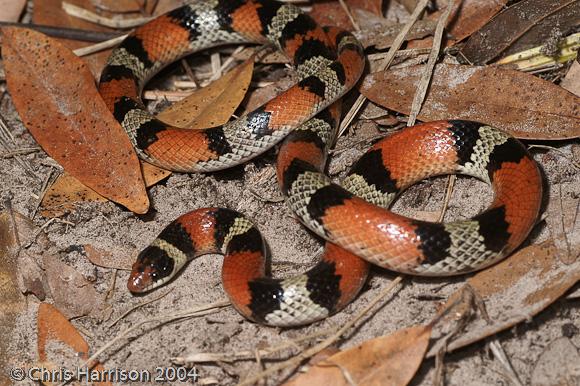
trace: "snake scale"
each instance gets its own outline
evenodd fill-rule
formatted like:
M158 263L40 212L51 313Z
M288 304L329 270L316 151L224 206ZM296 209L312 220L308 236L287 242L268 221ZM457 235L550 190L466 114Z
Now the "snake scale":
M398 272L428 276L456 275L484 268L504 258L524 241L538 217L542 195L542 181L538 166L521 143L503 131L478 122L451 120L423 123L400 131L375 144L353 167L341 185L333 183L324 173L328 147L332 141L340 114L336 101L356 84L365 66L363 48L351 34L336 28L322 28L296 6L271 0L209 0L180 7L139 27L113 51L102 74L99 88L104 100L128 134L140 158L161 167L181 172L208 172L228 168L250 160L282 141L277 162L278 181L289 207L303 224L327 241L323 257L309 272L285 279L275 279L265 275L265 244L260 233L250 220L234 210L222 208L202 208L183 215L167 226L151 244L140 253L128 282L129 291L136 293L147 291L167 282L190 260L199 255L210 253L224 254L222 273L223 286L235 308L244 316L259 323L278 326L294 326L313 322L338 311L356 297L367 277L369 262ZM218 45L235 43L273 44L292 60L300 79L295 85L255 110L222 126L199 130L171 127L149 113L140 98L141 91L149 79L167 65L188 54ZM496 196L488 209L470 219L440 224L411 219L389 211L388 206L400 192L421 179L452 172L469 175L491 184Z

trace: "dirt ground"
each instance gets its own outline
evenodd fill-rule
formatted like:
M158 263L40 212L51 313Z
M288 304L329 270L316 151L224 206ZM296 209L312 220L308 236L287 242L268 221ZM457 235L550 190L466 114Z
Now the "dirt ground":
M109 342L126 329L150 318L225 299L220 280L221 256L208 255L191 262L178 278L166 286L144 296L133 297L125 287L129 271L97 267L86 258L86 245L110 252L121 260L136 256L167 224L180 215L200 207L219 206L238 210L254 220L266 239L272 253L272 274L277 277L287 277L308 269L321 251L322 243L295 220L280 198L274 171L275 152L270 152L254 161L228 171L210 174L175 174L148 190L153 209L146 215L136 215L113 203L80 203L71 214L49 223L37 211L46 177L61 170L42 150L19 156L30 168L31 174L13 157L0 157L0 206L9 199L14 210L32 219L56 246L60 261L75 269L91 282L99 294L109 294L103 309L71 321L88 342L93 352ZM345 324L398 276L384 269L374 268L360 297L342 311L323 321L301 328L283 329L260 326L246 320L229 306L205 316L147 325L134 331L98 357L107 369L148 370L154 375L158 367L178 366L171 359L193 353L237 353L279 344L322 330L335 329ZM561 348L568 347L577 354L580 347L580 287L575 286L576 295L561 298L535 317L496 336L523 385L580 385L580 362L574 367L568 361L578 358ZM357 327L339 342L339 348L346 348L405 327L429 322L448 297L465 283L468 276L440 279L405 277L401 286ZM553 149L535 148L530 151L543 168L549 187L543 219L526 243L535 244L551 238L554 230L546 220L547 213L558 213L562 200L568 203L567 208L578 208L580 177L580 145L571 141L548 143ZM445 356L446 385L512 385L502 365L491 351L487 339ZM394 205L395 212L426 220L439 212L444 201L447 177L437 177L412 186ZM38 362L36 316L40 301L29 294L25 310L18 318L15 331L8 338L11 359L15 365L32 366ZM370 145L373 140L385 134L370 122L359 121L348 133L339 139L329 167L330 175L339 181L349 167ZM458 177L444 220L467 218L485 209L492 199L491 188L472 178ZM261 369L255 359L195 365L201 384L231 385ZM2 82L0 112L7 121L17 149L36 146L35 141L22 125ZM426 359L411 384L415 386L433 384L435 360ZM113 322L135 306L168 292L160 299L136 309L111 326ZM567 229L572 246L580 243L578 230ZM278 384L288 376L288 370L270 379L267 384ZM279 359L298 352L300 346L281 352Z

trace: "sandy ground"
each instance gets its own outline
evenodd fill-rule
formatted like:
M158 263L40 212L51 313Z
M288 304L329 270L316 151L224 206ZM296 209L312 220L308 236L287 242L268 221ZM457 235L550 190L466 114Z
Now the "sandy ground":
M229 171L206 175L175 174L149 191L153 209L148 215L137 216L112 203L80 204L74 212L63 218L66 222L52 222L43 230L59 251L59 259L85 276L101 294L114 289L107 302L108 310L93 316L77 318L73 322L95 351L124 330L150 317L224 299L220 278L221 256L205 256L193 261L176 281L144 297L133 297L126 289L127 271L119 271L114 280L114 270L94 266L85 256L84 245L90 245L110 252L129 251L133 255L143 248L174 218L193 209L206 206L221 206L238 210L253 219L265 236L272 252L272 271L276 277L286 277L310 267L322 244L295 220L282 202L273 202L280 198L273 170L274 153L270 152L256 161ZM360 310L397 276L391 272L375 268L361 295L343 311L321 322L303 328L281 329L259 326L244 319L230 307L204 317L187 319L143 327L105 352L100 358L107 368L148 370L154 373L156 367L172 366L171 358L194 352L240 352L277 344L320 330L341 326ZM498 338L523 384L557 385L541 379L555 379L564 364L556 359L550 367L540 360L542 353L562 339L567 340L577 350L580 345L580 300L562 298L536 317L500 334ZM341 348L350 347L368 339L389 333L401 328L430 321L446 298L464 283L466 276L452 279L406 278L401 289L340 343ZM41 179L32 178L13 158L0 158L0 193L2 198L10 197L15 210L30 217L36 209L44 178L55 169L54 163L41 151L22 157ZM447 385L509 385L503 368L483 341L445 357ZM550 197L560 196L575 202L580 191L579 173L570 160L580 161L579 145L568 142L553 143L557 150L536 149L532 152L542 166L550 184ZM414 185L394 205L398 213L421 217L440 210L445 192L446 178L440 177ZM39 302L34 296L27 296L27 310L19 316L14 333L8 338L14 363L34 364L38 359L36 349L36 314ZM445 219L465 218L481 211L491 202L492 192L485 184L470 178L458 178ZM329 169L332 176L338 179L380 133L373 125L359 123L356 129L340 139ZM231 363L218 363L196 366L199 375L207 382L214 380L224 385L231 384L261 368L252 359ZM8 95L4 92L0 106L0 112L7 119L18 148L34 146L35 142L19 120ZM426 359L412 385L431 385L434 377L434 361ZM157 301L139 308L109 328L110 323L135 305L165 293L169 288L171 293ZM551 236L546 222L540 222L529 243L541 242ZM37 214L33 220L40 227L48 221ZM275 384L284 379L283 374L267 384ZM551 200L548 205L559 205L558 200ZM572 376L569 382L580 382Z

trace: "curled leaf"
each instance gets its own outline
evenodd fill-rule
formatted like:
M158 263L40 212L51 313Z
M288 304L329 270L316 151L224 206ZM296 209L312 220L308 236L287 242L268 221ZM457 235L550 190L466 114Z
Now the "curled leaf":
M292 379L284 386L312 385L319 386L336 385L385 386L403 386L409 383L421 364L428 345L431 332L431 326L415 326L397 331L393 334L366 341L355 347L340 352L315 364L307 372Z
M531 318L547 307L563 295L576 283L580 280L580 258L570 264L564 264L558 259L559 253L551 242L538 245L534 245L524 248L496 265L478 273L467 281L472 290L485 304L490 321L480 318L469 324L461 334L447 345L447 351L452 351L483 339ZM456 306L464 287L450 296L443 312L451 307ZM431 348L428 355L433 356L441 347L441 340Z
M254 55L243 63L202 89L195 91L190 95L161 112L157 117L169 124L184 128L197 129L213 127L226 123L244 98L251 80L254 64Z

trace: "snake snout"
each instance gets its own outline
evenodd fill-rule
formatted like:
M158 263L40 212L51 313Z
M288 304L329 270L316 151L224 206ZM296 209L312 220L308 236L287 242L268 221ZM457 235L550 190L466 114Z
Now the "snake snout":
M150 269L139 262L134 262L131 273L127 283L127 287L131 293L140 293L144 292L149 288L150 288L154 281Z

